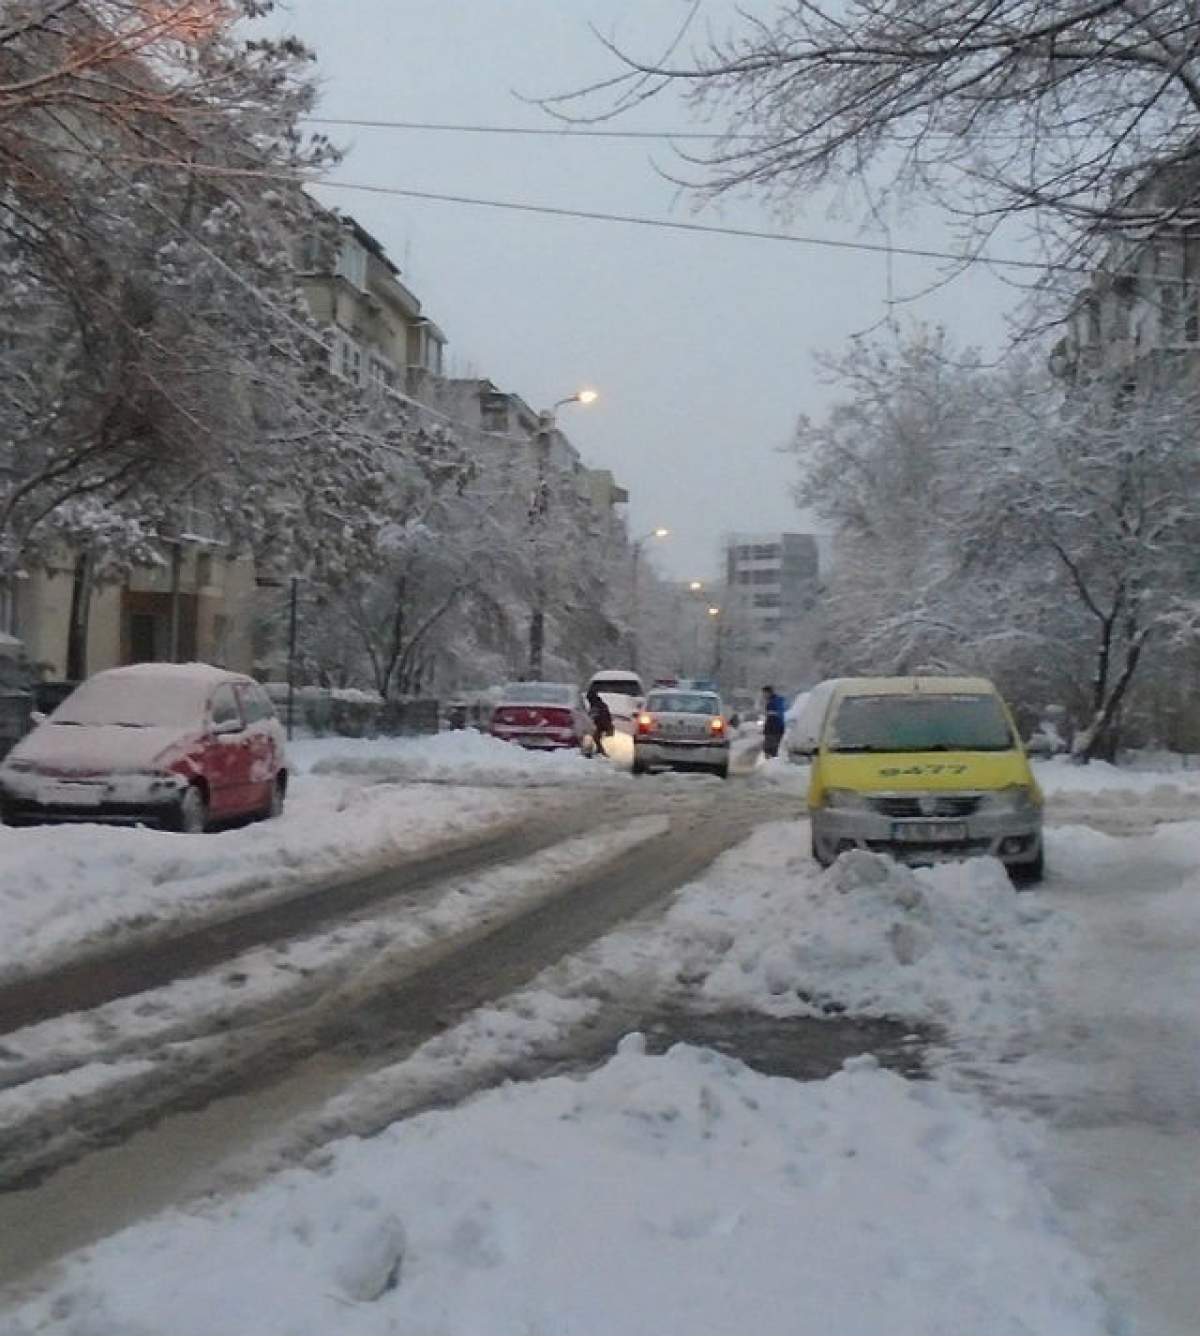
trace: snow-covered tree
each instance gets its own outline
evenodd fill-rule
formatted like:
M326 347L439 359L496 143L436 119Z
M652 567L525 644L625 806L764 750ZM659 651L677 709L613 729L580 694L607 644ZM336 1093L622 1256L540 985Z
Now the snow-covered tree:
M1195 643L1192 621L1200 539L1200 462L1194 446L1200 426L1200 403L1179 388L1124 396L1102 381L1064 400L1061 388L1027 362L986 371L938 337L919 330L891 350L856 344L832 369L847 395L822 423L802 421L796 435L802 470L800 498L823 514L835 530L835 558L824 602L826 671L914 672L923 669L989 672L1032 712L1051 702L1067 704L1077 724L1075 749L1084 758L1113 753L1124 707L1138 681L1154 682L1153 657L1184 653Z

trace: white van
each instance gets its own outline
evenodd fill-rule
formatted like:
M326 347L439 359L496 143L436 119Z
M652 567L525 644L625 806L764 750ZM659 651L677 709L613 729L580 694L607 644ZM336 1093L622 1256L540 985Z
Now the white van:
M846 679L837 678L821 681L808 692L797 695L785 716L785 731L783 749L788 760L794 764L807 764L817 749L823 724L834 692Z
M645 695L643 683L635 671L621 669L596 671L587 685L585 695L590 695L594 688L601 696L611 712L614 728L631 736L635 732L636 716L642 705Z

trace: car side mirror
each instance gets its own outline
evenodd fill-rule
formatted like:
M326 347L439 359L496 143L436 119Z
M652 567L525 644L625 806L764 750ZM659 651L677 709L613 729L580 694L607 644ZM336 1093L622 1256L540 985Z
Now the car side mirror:
M35 726L43 724L49 716L45 712L38 710L32 710L30 716L30 723Z
M244 731L244 724L239 719L226 719L214 724L212 728L212 734L218 737L238 734Z

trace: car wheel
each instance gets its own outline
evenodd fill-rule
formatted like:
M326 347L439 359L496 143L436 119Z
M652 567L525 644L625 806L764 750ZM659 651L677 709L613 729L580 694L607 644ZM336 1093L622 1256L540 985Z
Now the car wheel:
M636 776L640 776L647 773L647 766L642 760L635 755L632 764L632 773Z
M1008 870L1010 878L1015 888L1019 890L1032 888L1043 880L1045 874L1044 855L1044 850L1040 848L1034 862L1009 865Z
M281 816L283 811L286 792L286 779L282 774L276 777L270 802L263 818L269 820Z
M729 775L729 764L727 760L725 763L712 767L712 773L722 780L728 779Z
M816 840L815 835L810 833L810 842L811 855L814 861L823 869L830 867L830 862L820 854Z
M197 784L191 784L181 798L175 813L174 828L183 833L197 834L206 831L208 824L208 804L205 794Z

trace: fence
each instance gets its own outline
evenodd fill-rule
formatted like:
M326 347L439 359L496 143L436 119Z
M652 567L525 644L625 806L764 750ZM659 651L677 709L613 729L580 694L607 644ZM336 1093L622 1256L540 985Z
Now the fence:
M294 695L294 730L318 736L370 737L437 733L440 726L439 702L435 699L384 700L369 693L350 690L341 691L307 686L296 689ZM288 721L288 692L286 683L266 683L265 687L285 725Z

